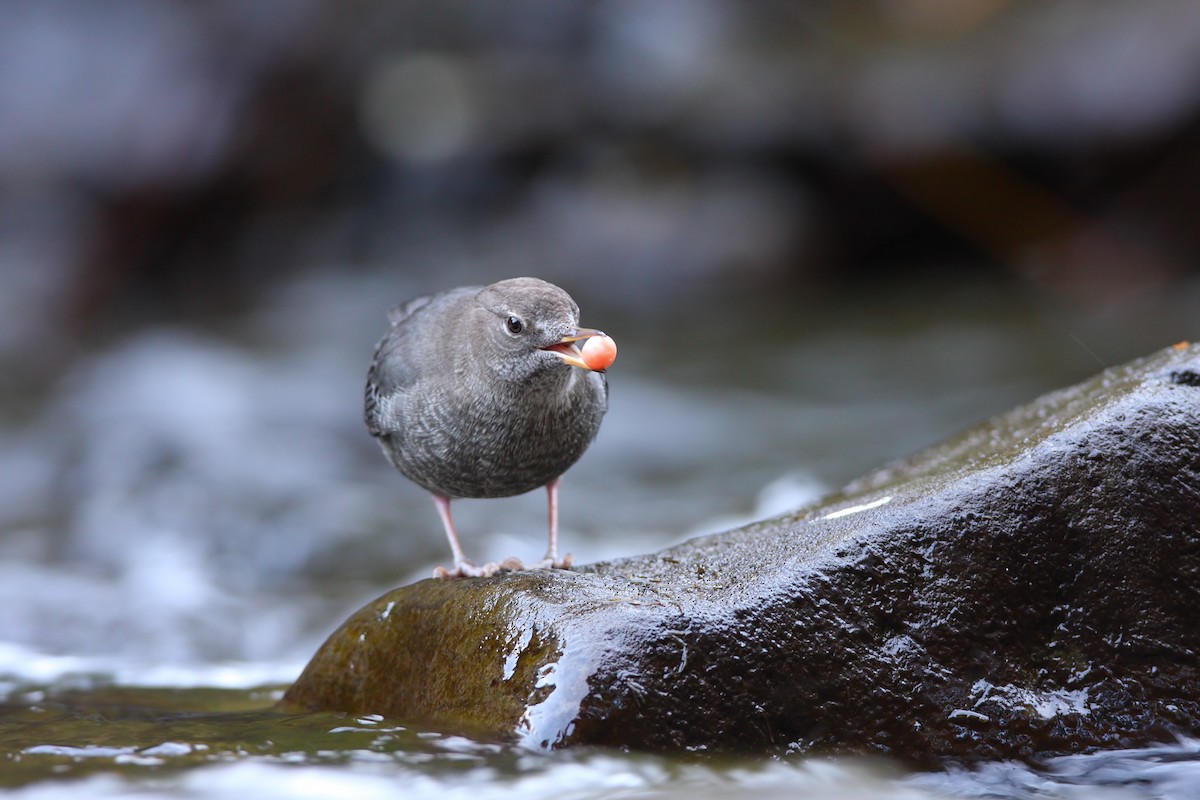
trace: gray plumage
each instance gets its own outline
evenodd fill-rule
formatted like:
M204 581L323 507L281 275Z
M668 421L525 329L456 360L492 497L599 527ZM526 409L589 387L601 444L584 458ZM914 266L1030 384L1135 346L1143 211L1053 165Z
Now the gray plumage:
M604 374L584 368L572 341L600 332L579 328L579 308L564 290L535 278L517 278L482 287L464 287L411 301L391 311L391 327L378 345L367 378L364 407L365 423L396 469L446 503L443 517L455 556L457 574L489 574L495 567L476 568L464 561L448 516L449 499L509 497L546 485L550 493L551 540L547 558L557 563L555 520L557 478L578 460L596 436L607 407L607 386Z

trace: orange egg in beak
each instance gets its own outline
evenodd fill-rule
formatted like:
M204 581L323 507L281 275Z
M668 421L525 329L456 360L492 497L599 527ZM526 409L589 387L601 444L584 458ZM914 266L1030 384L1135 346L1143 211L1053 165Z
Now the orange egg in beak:
M616 349L615 342L602 331L595 329L581 328L544 349L557 355L568 365L594 371L602 371L612 364L615 359ZM581 349L576 343L582 340L587 340ZM606 342L609 344L597 346L593 342Z

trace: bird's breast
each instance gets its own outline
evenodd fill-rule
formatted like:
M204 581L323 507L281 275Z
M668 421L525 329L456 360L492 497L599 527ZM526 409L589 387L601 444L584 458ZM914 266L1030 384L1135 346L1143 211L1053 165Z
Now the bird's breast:
M419 393L412 398L405 428L394 438L391 455L398 468L411 479L433 492L456 497L494 497L520 494L545 485L566 471L585 451L597 433L604 411L603 386L573 376L559 391L549 392L517 387L510 391Z

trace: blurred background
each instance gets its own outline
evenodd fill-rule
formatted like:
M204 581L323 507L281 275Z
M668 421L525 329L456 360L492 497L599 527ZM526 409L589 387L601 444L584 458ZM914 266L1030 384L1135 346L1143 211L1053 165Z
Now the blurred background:
M752 3L723 0L412 2L127 0L109 5L12 0L0 6L0 676L100 671L137 683L290 680L326 634L360 604L449 560L431 502L389 467L361 423L361 383L391 304L452 286L531 274L562 285L622 349L610 373L611 411L597 442L563 483L563 544L581 562L643 552L805 503L872 468L1040 394L1200 332L1200 5L1191 0L1006 2L1002 0ZM456 518L469 556L537 558L544 548L544 496L455 503Z

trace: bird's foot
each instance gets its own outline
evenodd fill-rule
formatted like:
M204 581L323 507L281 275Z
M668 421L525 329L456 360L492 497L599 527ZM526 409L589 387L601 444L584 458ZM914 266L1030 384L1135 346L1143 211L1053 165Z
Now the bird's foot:
M573 555L569 553L559 558L548 555L540 561L527 566L530 569L559 569L570 570L573 563Z
M520 559L514 556L509 556L502 561L499 566L501 570L518 571L525 570L527 567Z
M436 567L433 571L433 577L438 579L445 580L462 577L490 577L502 571L515 571L545 569L570 569L573 562L573 557L570 553L560 558L555 558L548 556L541 560L527 565L515 556L510 556L499 563L489 562L481 567L465 561L456 563L455 568L449 570L442 566Z
M489 577L496 574L503 567L493 562L489 562L480 567L466 561L456 562L454 569L448 570L440 565L433 570L433 577L438 579L445 580L457 577Z

